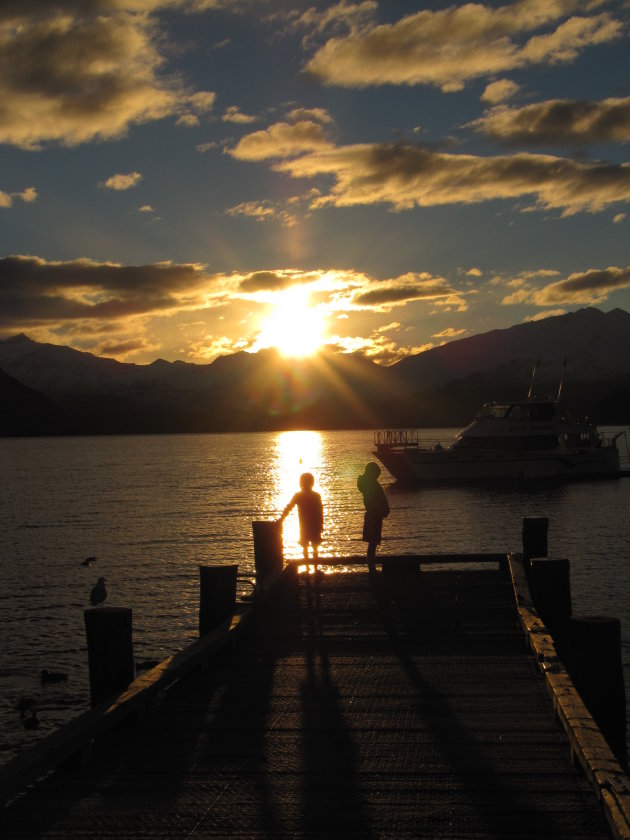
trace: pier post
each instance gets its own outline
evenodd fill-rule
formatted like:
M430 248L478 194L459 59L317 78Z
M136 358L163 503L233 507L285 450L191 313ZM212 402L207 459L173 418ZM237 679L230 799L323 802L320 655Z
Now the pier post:
M572 617L569 622L569 637L568 670L577 690L621 766L627 770L628 766L626 739L626 704L621 653L621 629L619 620L613 617L597 616L593 617Z
M128 608L109 607L105 606L84 610L84 619L87 641L91 699L93 707L113 694L126 688L135 678L134 667L132 633L132 610Z
M541 558L537 557L531 560L530 573L530 585L533 601L537 611L552 636L560 657L564 660L567 654L568 642L568 626L572 611L570 584L570 564L568 559L561 559Z
M200 566L200 597L199 620L199 633L200 637L215 629L234 614L236 598L236 591L238 564L225 564L227 565Z
M548 553L547 534L548 536L548 525L549 521L547 517L524 517L522 521L522 537L523 559L526 569L529 565L529 561L534 557L547 557Z
M265 576L274 571L281 571L283 567L283 548L282 523L278 521L253 521L254 557L257 583L261 582Z

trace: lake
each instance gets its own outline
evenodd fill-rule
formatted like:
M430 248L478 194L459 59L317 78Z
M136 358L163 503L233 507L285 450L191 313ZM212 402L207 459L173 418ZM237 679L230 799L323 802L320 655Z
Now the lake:
M240 574L253 573L252 520L276 518L297 489L300 472L311 471L324 503L325 527L321 555L361 554L362 501L355 480L371 456L372 434L366 431L202 435L0 439L0 697L0 763L90 706L83 610L89 606L89 592L99 576L107 578L108 605L132 607L136 661L164 658L196 638L200 564L238 562ZM621 618L626 681L630 676L630 480L588 481L571 484L442 486L414 489L398 488L384 469L382 479L392 510L384 526L383 553L520 551L523 516L549 516L549 556L570 558L574 614L611 615ZM41 724L36 732L25 731L15 707L22 696L34 697ZM297 514L294 510L284 523L285 556L299 557ZM38 677L42 668L68 673L68 682L42 686ZM456 430L423 430L422 438L446 441ZM247 581L240 581L240 596L252 591ZM91 556L96 558L88 567L80 564Z

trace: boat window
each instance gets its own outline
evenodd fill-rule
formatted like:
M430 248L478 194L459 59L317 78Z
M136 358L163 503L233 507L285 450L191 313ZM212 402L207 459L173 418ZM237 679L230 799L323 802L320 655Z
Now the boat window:
M480 412L480 416L488 416L500 419L504 418L508 413L510 407L511 406L491 403L487 403Z
M463 437L458 439L453 448L475 450L514 451L529 451L552 450L558 447L558 435L550 434L548 435L513 435L498 437Z

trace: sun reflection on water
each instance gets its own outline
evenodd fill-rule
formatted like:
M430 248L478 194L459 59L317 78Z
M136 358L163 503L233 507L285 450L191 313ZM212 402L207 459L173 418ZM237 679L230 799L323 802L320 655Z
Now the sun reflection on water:
M280 513L299 489L299 476L305 472L312 473L315 479L314 490L322 496L325 521L327 500L325 490L319 485L323 468L323 452L322 435L315 431L290 431L279 433L275 439L276 454L273 479L274 489L274 506ZM302 550L298 543L299 529L297 512L295 508L283 522L283 536L285 557L289 558L301 556Z

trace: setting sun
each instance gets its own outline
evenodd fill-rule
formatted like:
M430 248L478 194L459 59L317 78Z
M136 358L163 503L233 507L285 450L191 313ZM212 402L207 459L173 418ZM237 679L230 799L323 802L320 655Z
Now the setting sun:
M263 324L256 343L256 349L275 347L285 356L300 357L312 355L320 348L324 341L323 332L324 326L322 314L318 309L309 305L309 293L301 288L285 291L269 318Z

